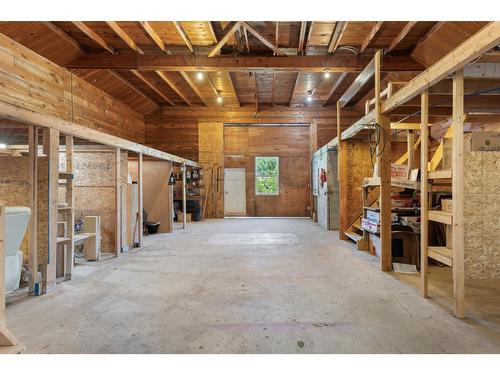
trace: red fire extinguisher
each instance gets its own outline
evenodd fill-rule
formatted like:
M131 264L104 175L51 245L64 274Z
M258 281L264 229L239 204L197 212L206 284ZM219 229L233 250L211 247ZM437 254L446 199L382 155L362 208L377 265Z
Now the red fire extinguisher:
M327 181L327 176L326 171L323 167L320 172L319 178L320 180L320 186L323 187L325 182Z

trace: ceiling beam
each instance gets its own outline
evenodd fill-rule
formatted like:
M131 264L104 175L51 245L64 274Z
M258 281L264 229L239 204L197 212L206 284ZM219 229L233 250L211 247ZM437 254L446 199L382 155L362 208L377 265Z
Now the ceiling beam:
M500 44L500 22L491 22L446 55L426 70L420 74L382 103L381 108L382 113L389 113L394 109L412 99L444 78L462 68L479 57L486 52Z
M372 59L362 72L359 74L351 85L344 93L339 100L341 107L345 107L352 99L369 81L375 74L375 59Z
M253 73L254 78L255 90L255 95L256 115L259 111L259 97L258 86L257 77L257 73Z
M258 32L246 22L242 22L243 27L247 30L263 43L265 45L269 48L272 49L275 54L278 55L286 56L286 53L280 49L272 43L266 39L263 35Z
M212 57L216 55L220 50L234 34L239 28L241 25L241 21L238 21L233 24L219 41L216 45L208 55L208 57Z
M231 88L235 96L239 107L241 107L241 104L238 93L235 86L231 76L231 74L230 72L226 72Z
M277 74L275 71L273 74L272 88L271 93L271 106L274 106L274 91L276 79Z
M144 53L136 44L133 40L116 22L112 21L106 21L106 23L123 41L134 51L140 54L144 54Z
M298 54L303 54L305 41L305 37L307 22L305 21L301 21L301 25L299 35Z
M250 49L248 35L247 30L244 26L243 28L243 31L247 53L250 53Z
M152 27L150 23L146 21L140 21L140 23L143 28L147 34L163 52L168 53L165 43Z
M189 100L179 89L171 79L169 79L163 71L157 70L156 72L160 77L172 90L176 92L176 93L188 106L192 106L191 102Z
M45 26L55 33L60 37L72 45L80 51L80 53L84 54L85 52L80 44L72 37L57 26L52 22L42 22Z
M86 35L92 40L103 48L108 51L112 54L116 53L115 49L108 45L106 41L100 37L97 33L92 30L86 25L82 22L78 21L73 21L72 23L81 31Z
M214 29L212 21L207 21L208 27L211 35L213 39L215 44L217 44L218 41L217 36Z
M127 79L117 72L112 70L108 70L108 72L118 79L127 86L145 99L152 104L154 104L157 109L159 106L157 102L152 99L138 88L130 82Z
M394 50L399 44L408 34L413 28L417 23L417 21L410 21L405 25L401 31L392 41L389 47L385 50L385 54L388 54Z
M131 70L133 74L137 77L149 87L156 93L172 106L175 106L175 104L162 92L154 85L145 78L139 71L135 70Z
M190 52L194 52L194 49L192 44L188 36L179 21L173 21L174 24L178 32L184 41L190 51Z
M248 72L257 71L324 72L325 68L332 72L347 72L352 73L361 72L372 58L365 56L346 55L338 56L334 55L282 56L219 56L215 57L197 56L191 54L173 55L167 55L147 54L143 55L133 54L108 55L100 53L86 54L67 64L66 68L113 69L129 69L175 71L196 71L200 69L207 71L215 71ZM382 72L419 72L423 70L423 66L406 56L386 56L382 68Z
M328 51L329 54L333 54L336 50L338 46L346 28L347 28L348 22L346 21L338 21L336 24L329 44Z
M212 80L208 73L205 76L208 83L214 93L214 94L216 98L219 94L220 96L220 92L215 85Z
M288 106L289 107L290 107L293 101L296 89L298 85L300 74L300 72L298 72L296 77L295 82L293 87L292 92Z
M208 105L206 101L203 97L197 86L189 76L186 72L182 71L179 72L181 75L191 88L196 94L206 107Z
M275 43L276 47L280 48L279 47L279 21L276 21L275 24Z
M312 32L314 23L315 22L311 21L309 27L308 34L307 32L307 37L304 43L304 45L303 52L305 56L307 53L307 46L309 42Z
M323 106L327 106L326 105L330 99L337 90L346 77L348 73L341 73L333 85L329 92L325 101L324 100Z
M379 21L375 23L370 32L364 40L360 48L359 54L362 54L376 35L382 26L383 25L383 21Z

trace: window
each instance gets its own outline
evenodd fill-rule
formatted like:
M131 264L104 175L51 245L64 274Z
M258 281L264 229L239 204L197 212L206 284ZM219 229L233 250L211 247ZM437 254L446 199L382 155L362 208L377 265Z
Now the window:
M279 195L279 157L255 157L255 189L257 195Z

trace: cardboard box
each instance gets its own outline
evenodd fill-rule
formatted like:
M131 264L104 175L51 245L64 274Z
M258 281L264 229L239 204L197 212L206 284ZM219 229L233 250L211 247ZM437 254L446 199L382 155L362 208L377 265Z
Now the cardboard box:
M475 131L464 135L464 151L500 151L500 132ZM443 138L443 150L442 169L452 169L452 138Z
M451 214L453 206L452 205L452 199L441 199L441 207L442 211L450 212Z
M380 212L376 211L367 210L367 219L373 224L380 224ZM398 222L398 217L397 213L392 212L391 215L391 221L394 222Z
M181 211L177 211L178 222L183 222L183 212ZM191 213L186 213L186 222L191 222Z
M380 225L375 224L371 223L368 219L364 218L362 218L361 223L361 227L364 229L374 233L378 233L380 230Z
M391 201L392 207L412 207L413 202L413 198L407 198L397 197L393 197L395 198L391 198Z
M408 179L409 169L409 165L391 163L391 178L407 180Z

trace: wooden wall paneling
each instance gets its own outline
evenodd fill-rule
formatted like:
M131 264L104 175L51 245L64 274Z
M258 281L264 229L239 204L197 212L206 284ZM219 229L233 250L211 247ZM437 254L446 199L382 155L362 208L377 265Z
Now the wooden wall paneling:
M29 283L29 294L34 293L35 289L35 284L38 272L38 259L37 246L38 242L37 235L37 226L38 178L38 127L31 126L29 129L29 177L30 192L29 190L31 215L29 227L29 249L28 254L29 258L28 262L30 274Z
M141 247L143 242L143 232L142 228L143 222L143 206L144 208L143 202L144 202L143 198L144 194L143 175L143 155L139 153L137 163L137 171L138 179L137 177L138 185L138 238L138 247Z
M144 169L143 174L143 184L144 192L143 196L144 208L148 215L147 221L156 222L161 222L159 232L164 233L173 231L173 187L168 184L170 175L173 169L172 163L168 161L156 160L144 160L143 165Z
M311 179L313 174L311 169L312 163L312 159L316 150L318 149L317 134L317 122L312 122L309 127L309 146L310 150L309 177L309 182L308 187L310 191L310 196L309 207L310 217L313 217L314 207L314 199L312 187L312 183Z
M338 149L338 168L339 198L339 240L346 240L349 238L345 235L345 231L349 225L348 218L347 181L347 142L342 140L338 137L341 132L341 117L342 111L340 102L337 102L337 127Z
M121 169L122 171L121 164L122 157L121 154L121 149L116 147L115 152L115 211L116 218L115 235L115 255L117 258L120 254L122 249L122 222L121 224L122 216L122 211L125 207L122 207L122 196L123 192L122 190Z

